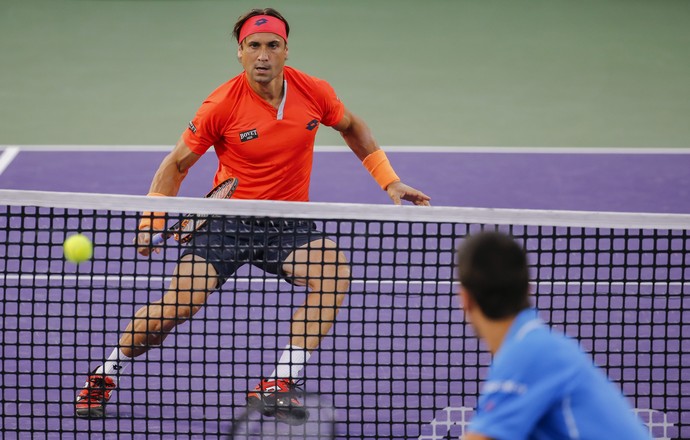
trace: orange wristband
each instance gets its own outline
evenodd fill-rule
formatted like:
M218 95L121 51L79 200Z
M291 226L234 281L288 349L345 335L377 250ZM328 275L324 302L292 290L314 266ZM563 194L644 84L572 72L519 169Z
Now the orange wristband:
M165 213L161 212L151 212L147 211L143 213L138 228L141 231L152 230L161 230L165 229L166 223L165 217ZM149 196L164 197L167 196L161 193L156 193L153 192L146 195Z
M401 181L393 169L384 151L382 150L378 150L372 153L371 153L364 159L362 163L367 170L381 187L384 191L392 182Z

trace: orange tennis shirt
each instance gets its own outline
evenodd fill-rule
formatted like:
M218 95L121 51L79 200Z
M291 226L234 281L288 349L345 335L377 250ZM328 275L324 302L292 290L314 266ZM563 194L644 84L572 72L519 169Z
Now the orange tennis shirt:
M184 142L194 153L203 154L213 145L219 162L213 186L230 177L239 178L239 184L233 198L296 201L308 201L315 137L320 123L329 126L336 125L344 115L344 105L340 102L331 86L327 82L286 66L284 70L284 96L279 109L273 107L252 90L244 72L219 87L204 101L183 135Z

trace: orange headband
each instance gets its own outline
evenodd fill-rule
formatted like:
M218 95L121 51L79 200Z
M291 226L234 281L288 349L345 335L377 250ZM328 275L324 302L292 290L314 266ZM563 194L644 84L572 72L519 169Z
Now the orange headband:
M267 15L257 15L259 16L254 16L245 21L245 22L241 28L239 35L239 44L248 36L255 33L273 33L278 35L284 39L287 44L287 36L285 23L281 20L275 17Z

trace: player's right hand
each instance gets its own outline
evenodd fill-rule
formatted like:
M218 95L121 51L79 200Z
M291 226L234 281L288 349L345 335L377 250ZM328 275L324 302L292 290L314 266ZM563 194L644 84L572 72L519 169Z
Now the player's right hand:
M137 246L137 252L143 256L149 256L152 250L157 253L161 251L160 247L151 247L151 241L152 235L150 232L140 231L132 242Z

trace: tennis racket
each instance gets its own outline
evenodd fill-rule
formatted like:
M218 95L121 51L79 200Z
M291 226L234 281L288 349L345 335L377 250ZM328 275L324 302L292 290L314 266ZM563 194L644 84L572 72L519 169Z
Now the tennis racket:
M181 243L185 243L191 240L193 233L206 224L208 217L207 215L202 215L190 214L184 216L182 219L163 232L156 233L153 237L151 242L154 247L160 246L171 236ZM204 198L221 199L230 199L238 185L238 179L233 177L222 182L207 194Z

